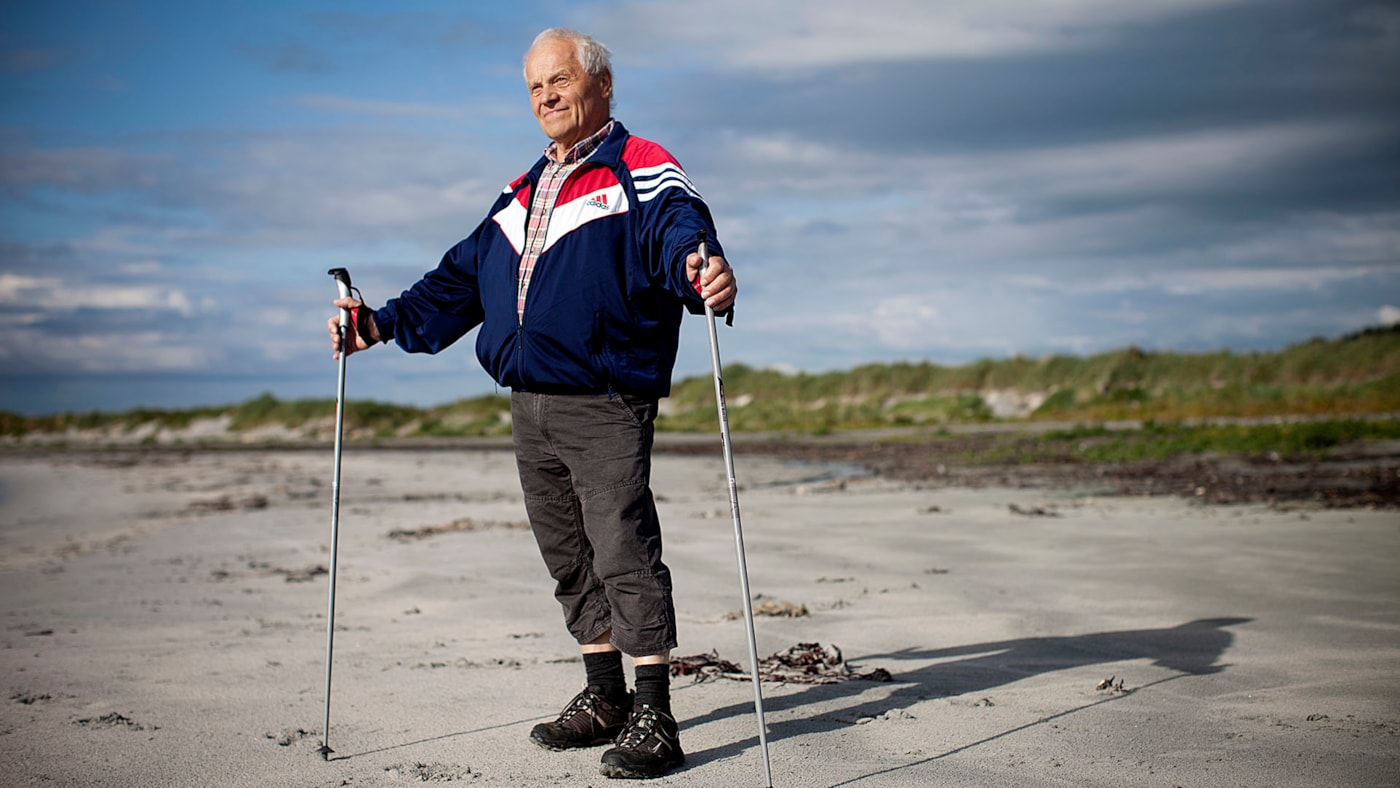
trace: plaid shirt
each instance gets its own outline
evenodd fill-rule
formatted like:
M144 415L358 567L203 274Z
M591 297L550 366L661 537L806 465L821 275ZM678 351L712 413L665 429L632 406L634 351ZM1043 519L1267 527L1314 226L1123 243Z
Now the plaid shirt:
M549 160L542 172L532 198L523 251L519 265L517 281L517 317L522 320L527 292L534 269L546 241L548 224L559 194L567 178L595 152L613 129L614 122L610 119L607 124L594 134L578 143L567 152L562 160L556 160L553 143L546 147L544 155Z

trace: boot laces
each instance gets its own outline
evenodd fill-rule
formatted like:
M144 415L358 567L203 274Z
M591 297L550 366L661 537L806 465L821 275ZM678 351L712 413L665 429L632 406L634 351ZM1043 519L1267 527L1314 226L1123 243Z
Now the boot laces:
M630 721L624 731L619 746L623 748L636 748L652 733L658 721L657 711L648 706L644 706Z
M563 723L582 713L587 713L592 714L594 710L594 700L595 696L586 692L579 695L561 712L558 722Z

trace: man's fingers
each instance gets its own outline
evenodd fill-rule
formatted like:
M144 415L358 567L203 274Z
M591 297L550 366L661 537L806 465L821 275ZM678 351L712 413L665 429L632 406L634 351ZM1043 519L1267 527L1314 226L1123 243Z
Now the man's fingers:
M691 253L687 259L687 274L690 281L697 284L697 290L708 305L718 310L724 310L735 301L737 290L732 268L722 256L712 256L706 261L702 261L698 253Z
M721 256L712 256L706 261L702 261L698 253L693 252L687 257L686 264L688 278L692 281L697 277L701 278L703 283L712 279L716 272L728 268L727 262Z
M733 280L732 268L720 257L711 258L711 263L707 268L701 278L703 288L707 291L718 289L728 286Z
M342 348L340 315L336 314L327 319L327 326L333 350L333 360L338 360L343 349L347 355L351 354L357 350L354 337L347 344L349 348ZM343 309L351 309L361 305L360 302L350 297L334 299L333 304Z

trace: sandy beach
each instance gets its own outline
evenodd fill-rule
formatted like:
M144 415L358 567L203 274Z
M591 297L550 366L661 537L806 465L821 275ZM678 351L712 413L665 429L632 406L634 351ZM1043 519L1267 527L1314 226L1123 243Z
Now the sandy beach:
M1400 784L1400 518L1394 510L1227 507L1172 497L1102 497L1074 489L934 488L842 468L740 454L738 472L752 590L758 604L806 615L757 617L760 657L806 642L837 648L857 672L884 668L892 680L763 684L774 786L1375 786ZM375 450L352 447L345 451L329 761L321 760L331 489L330 451L13 451L0 456L0 663L7 685L0 725L0 767L6 785L219 786L370 786L438 782L509 786L602 786L597 749L548 753L526 740L532 724L551 718L581 686L583 673L528 529L509 450ZM658 455L654 472L681 627L677 657L710 653L742 665L748 661L723 467L717 446L713 457ZM656 786L760 786L763 778L750 683L677 677L673 697L688 763Z

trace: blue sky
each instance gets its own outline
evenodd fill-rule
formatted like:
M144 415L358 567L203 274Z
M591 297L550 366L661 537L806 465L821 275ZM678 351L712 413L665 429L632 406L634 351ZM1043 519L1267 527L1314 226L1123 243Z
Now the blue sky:
M515 3L395 2L57 2L6 3L0 37L0 408L25 412L231 403L268 391L282 397L334 396L335 369L323 332L334 287L325 269L346 265L372 304L398 294L480 221L495 193L532 163L545 143L527 105L519 58L539 28L566 24L592 33L613 48L619 119L674 152L711 205L742 289L735 327L721 333L725 361L816 372L880 361L1084 354L1131 344L1154 350L1266 350L1400 319L1400 10L1393 3L1308 0L986 0L974 4L922 0ZM472 336L437 357L411 356L387 347L352 359L348 396L430 405L494 390L471 353ZM700 321L686 328L677 377L708 373L708 349Z

